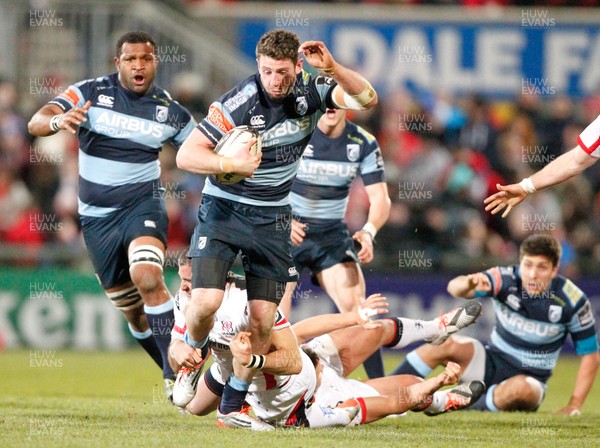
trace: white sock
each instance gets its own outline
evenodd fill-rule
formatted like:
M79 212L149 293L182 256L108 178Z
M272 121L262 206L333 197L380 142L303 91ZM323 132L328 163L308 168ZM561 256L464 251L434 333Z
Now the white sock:
M306 410L306 416L311 428L337 426L347 426L350 422L349 413L342 408L332 408L321 406L315 403Z
M400 349L415 342L430 339L438 335L439 331L439 323L433 320L429 321L416 320L405 318L398 318L402 323L403 326L402 333L400 340L395 346L390 348L396 349Z
M431 404L425 410L435 412L437 413L441 412L445 412L447 401L447 391L436 391L433 395L433 399Z

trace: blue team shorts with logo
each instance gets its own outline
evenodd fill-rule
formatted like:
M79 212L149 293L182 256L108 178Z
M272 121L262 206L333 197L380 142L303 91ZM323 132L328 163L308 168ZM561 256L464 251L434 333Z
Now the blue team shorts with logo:
M131 278L129 273L128 246L134 239L144 236L154 237L160 240L166 248L167 242L168 219L165 202L162 198L151 197L140 201L134 205L117 211L106 217L101 218L82 216L80 218L85 243L95 271L103 288L108 289L130 282Z
M344 262L359 262L355 248L355 244L348 231L346 224L342 221L337 221L325 220L321 223L311 220L305 230L306 235L303 242L300 246L293 246L292 250L292 254L298 273L307 268L311 273L315 274L335 265ZM301 217L295 217L298 221L303 222Z
M297 281L298 277L291 255L291 210L290 206L269 207L249 205L204 194L198 214L198 220L192 238L188 254L189 258L207 259L217 259L232 263L239 253L246 272L260 278L283 282Z

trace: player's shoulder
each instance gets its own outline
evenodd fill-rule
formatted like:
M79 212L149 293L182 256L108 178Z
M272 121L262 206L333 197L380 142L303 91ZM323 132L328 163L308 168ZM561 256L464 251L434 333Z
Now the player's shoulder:
M494 295L496 295L503 289L514 289L519 280L518 270L518 266L514 265L510 265L506 266L496 266L483 271L489 276L493 283L494 287Z
M160 87L155 85L151 92L152 98L155 102L163 106L171 109L175 109L175 111L179 111L183 112L187 116L191 116L188 110L177 101L173 99L168 91Z
M235 112L239 109L249 109L250 105L254 103L254 99L258 96L259 87L257 82L256 75L252 75L237 84L218 99L224 112L231 114Z
M377 143L375 136L357 124L347 120L346 123L352 134L364 140L366 144L370 146Z
M554 281L553 292L569 306L574 309L581 306L582 301L588 300L585 294L572 280L559 275L555 277Z
M334 85L336 81L332 78L321 74L314 75L302 69L301 75L302 83L307 86L313 83L317 86L324 86L328 87Z
M115 87L118 81L117 74L112 74L104 75L99 77L80 80L72 85L81 91L87 90L91 94L98 93L100 95L101 91Z

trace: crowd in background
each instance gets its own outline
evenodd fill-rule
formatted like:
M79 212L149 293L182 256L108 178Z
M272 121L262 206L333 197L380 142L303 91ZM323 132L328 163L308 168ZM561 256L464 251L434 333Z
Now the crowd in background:
M375 269L402 273L477 270L493 264L510 263L516 259L518 244L531 232L552 232L563 244L563 273L573 276L596 274L600 265L600 177L595 166L579 177L550 190L537 193L519 207L505 220L486 214L482 200L495 190L496 183L514 183L576 145L577 136L600 112L600 94L577 100L557 95L546 96L521 95L507 101L490 101L476 94L455 99L449 94L399 90L381 97L379 106L371 113L356 113L350 117L378 137L386 165L386 178L393 205L389 221L377 236ZM77 217L77 141L64 131L48 138L34 140L27 132L26 124L32 112L18 110L19 93L11 82L0 81L0 243L4 249L17 248L31 255L19 261L24 264L77 263L71 255L85 254ZM189 242L201 196L203 178L177 170L175 163L175 149L167 148L161 152L162 180L170 218L169 251L183 250ZM352 192L347 218L351 230L360 228L366 219L369 200L358 182ZM203 117L209 98L199 92L178 98L199 120ZM177 100L177 88L158 82L173 91ZM38 107L50 99L40 96Z

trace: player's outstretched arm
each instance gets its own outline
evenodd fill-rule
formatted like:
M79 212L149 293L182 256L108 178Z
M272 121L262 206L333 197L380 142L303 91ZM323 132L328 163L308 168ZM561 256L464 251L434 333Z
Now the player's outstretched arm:
M588 155L579 145L568 152L562 155L547 165L541 170L517 184L512 184L504 186L498 184L497 187L499 191L484 200L485 210L492 214L496 214L504 209L502 217L506 217L514 207L526 199L528 195L545 188L550 187L565 181L579 174L596 162L597 158Z
M572 416L580 414L580 410L593 384L600 365L600 355L598 351L593 353L584 355L581 357L580 364L576 378L574 389L568 404L556 412Z
M467 275L461 275L454 278L448 283L447 290L453 297L470 299L478 295L491 295L492 286L489 279L486 274L481 272Z
M241 148L234 157L224 157L219 155L214 152L214 146L210 140L201 132L195 128L182 145L177 153L176 160L178 168L197 174L208 174L235 173L250 177L254 172L260 163L260 157L251 154L249 150L256 141L256 139L252 139L248 142L247 147Z
M365 110L370 109L376 105L378 101L377 94L369 82L360 74L336 62L323 42L317 41L306 41L299 48L299 53L303 54L306 61L312 66L322 71L326 74L334 79L338 84L334 89L333 94L333 102L341 109Z
M92 103L88 100L83 107L75 107L64 113L61 108L53 104L48 104L44 106L34 114L28 124L28 130L31 135L42 137L52 135L61 130L66 130L73 134L76 134L76 128L83 122L87 121L87 114Z
M386 314L389 306L385 297L380 294L373 294L366 299L359 307L352 311L341 313L320 315L305 319L293 325L292 327L299 343L322 335L338 329L349 327L355 325L360 325L366 328L372 328L376 326L377 322L371 322L370 317L382 314Z

